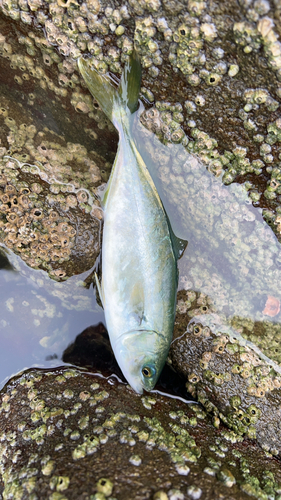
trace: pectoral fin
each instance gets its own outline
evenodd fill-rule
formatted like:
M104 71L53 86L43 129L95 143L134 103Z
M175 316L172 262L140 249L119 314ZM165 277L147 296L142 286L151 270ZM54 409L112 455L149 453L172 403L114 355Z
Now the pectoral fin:
M174 253L176 258L179 259L181 258L188 244L188 241L185 240L177 237L173 232L171 236L171 237Z
M168 216L165 210L166 209L164 209L166 216L169 229L170 236L172 244L174 254L176 259L179 260L182 256L188 244L188 241L177 237L174 233L171 226Z
M102 291L98 277L96 273L96 271L94 275L95 277L96 285L98 290L99 296L103 307L104 309L104 303Z

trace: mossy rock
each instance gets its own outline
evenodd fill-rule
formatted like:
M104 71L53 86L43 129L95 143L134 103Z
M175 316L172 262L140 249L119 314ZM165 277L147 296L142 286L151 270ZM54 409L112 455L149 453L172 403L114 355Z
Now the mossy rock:
M245 440L223 426L216 430L200 405L166 397L157 393L141 396L112 377L106 378L66 367L52 371L30 370L11 380L2 391L0 411L1 463L3 486L2 498L34 499L38 498L65 499L89 498L99 500L106 498L115 499L182 499L187 498L212 500L216 498L243 500L252 497L266 500L280 494L281 482L280 464L273 458L267 457L252 440Z

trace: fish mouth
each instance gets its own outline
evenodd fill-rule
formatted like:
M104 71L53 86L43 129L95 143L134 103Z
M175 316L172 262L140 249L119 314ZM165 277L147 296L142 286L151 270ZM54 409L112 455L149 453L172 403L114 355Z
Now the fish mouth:
M143 393L144 388L143 388L142 384L135 384L131 381L129 382L128 382L131 388L138 394L142 395Z

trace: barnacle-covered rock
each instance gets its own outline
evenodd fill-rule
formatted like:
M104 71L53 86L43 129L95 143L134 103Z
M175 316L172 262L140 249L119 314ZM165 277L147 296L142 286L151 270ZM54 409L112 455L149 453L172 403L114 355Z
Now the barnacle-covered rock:
M62 103L49 102L44 90L29 80L26 85L32 84L33 93L23 94L27 104L24 108L17 97L17 91L3 92L0 96L0 137L1 141L0 158L1 181L0 190L0 240L3 245L22 257L29 266L47 270L53 278L60 280L92 268L99 253L100 222L103 216L95 190L109 177L104 169L105 162L99 154L89 148L90 130L80 117L76 118L78 129L75 137L69 117L67 117ZM23 57L18 56L18 64L24 64ZM43 102L39 113L38 105ZM83 141L78 143L81 134ZM58 133L60 126L62 134ZM46 120L42 119L44 113Z
M172 344L170 354L170 361L176 369L185 376L187 388L192 395L197 398L214 417L214 422L217 427L220 420L239 434L247 436L252 439L256 438L260 445L266 450L275 455L280 455L281 451L280 444L281 432L280 428L281 372L280 366L272 362L259 351L254 344L242 338L238 332L237 321L233 320L234 330L216 314L211 312L208 302L208 297L190 290L186 292L180 292L175 332L177 337ZM250 330L259 329L258 325L249 325L250 321L243 320ZM281 331L279 325L278 332L279 336ZM242 318L240 325L244 323Z
M50 184L40 177L40 170L38 166L22 163L12 157L4 156L0 162L0 241L4 246L20 256L31 268L39 268L47 270L51 276L59 280L92 268L99 252L99 235L100 225L99 220L91 215L92 207L87 203L90 195L88 191L83 189L76 190L73 185L59 182ZM85 214L85 207L89 209Z
M250 205L263 208L263 217L280 240L281 229L280 214L280 125L279 121L281 88L280 10L278 2L214 2L209 1L149 0L123 2L90 0L78 5L76 1L1 0L0 28L1 99L0 104L2 162L10 161L22 166L16 179L6 182L11 188L9 195L2 186L1 233L12 250L26 256L33 242L19 243L18 213L11 209L5 216L5 195L11 205L18 195L17 178L40 206L24 208L33 218L43 208L43 217L29 224L26 238L33 237L36 227L44 234L48 232L43 224L55 210L61 222L54 224L57 252L63 250L58 241L59 223L75 226L77 239L77 220L93 220L97 237L97 221L101 216L98 205L94 209L89 202L100 185L107 180L116 149L117 136L111 125L87 91L77 69L77 58L82 54L91 54L97 71L119 73L135 45L140 55L143 68L142 93L152 106L142 116L142 124L167 146L165 151L159 149L158 139L148 145L149 153L160 167L158 171L164 194L168 195L184 229L189 228L189 249L193 256L180 262L181 286L187 291L200 290L203 295L191 317L208 312L225 314L227 324L260 347L266 355L280 364L278 315L280 311L280 264L279 245L271 230L265 226ZM270 399L273 430L264 427L265 420L256 427L260 443L276 452L273 438L279 410ZM229 409L216 387L220 387L222 377L217 373L208 379L208 391L214 389L221 418L227 419ZM70 260L49 262L38 257L36 264L47 270L71 274ZM209 177L193 158L186 163L186 151L197 156L209 168ZM234 484L233 474L223 470L218 476L229 485ZM255 376L249 360L240 383ZM222 186L234 181L244 184L240 191L235 183L232 191ZM68 244L73 253L76 244L70 238ZM174 153L171 144L185 148ZM191 315L183 321L185 331ZM241 399L244 413L249 407ZM185 305L180 300L178 306L184 311ZM198 358L194 356L191 363L198 364ZM181 369L175 357L174 364Z
M241 442L241 438L223 427L219 431L213 427L209 418L199 405L165 397L157 393L141 397L112 377L108 378L84 373L76 369L64 368L51 371L30 370L11 380L2 391L0 410L0 431L1 439L0 464L3 477L3 498L30 498L73 499L90 497L96 500L108 498L150 498L155 500L232 498L242 500L252 497L265 500L280 493L281 474L279 465L274 459L265 456L259 448L249 440Z
M270 222L274 224L279 201L278 166L279 162L278 129L280 90L281 53L279 37L280 27L279 6L268 2L261 9L259 1L252 5L241 1L238 8L235 2L221 2L210 9L207 1L190 1L185 7L178 1L132 2L109 6L104 0L83 3L78 10L76 2L57 2L33 4L1 1L2 11L5 16L0 23L0 46L3 82L25 97L28 106L38 107L38 96L36 92L39 88L56 103L61 102L67 113L73 116L74 110L83 115L85 125L81 128L95 141L95 150L101 152L106 164L108 154L102 144L110 144L109 137L117 138L111 125L86 90L77 69L77 59L81 54L91 53L97 70L104 72L108 70L120 74L124 62L135 46L140 54L144 72L142 92L160 110L163 102L171 104L161 117L166 125L166 133L175 142L183 142L189 150L196 153L216 172L225 171L224 182L229 184L234 180L250 182L249 188L254 204L272 209ZM183 108L178 118L172 108L178 105ZM184 132L191 137L187 146ZM66 121L65 114L58 119ZM245 153L238 153L241 146ZM109 172L102 172L105 179ZM16 26L14 32L9 26ZM36 34L32 25L37 27ZM189 115L192 108L192 120Z

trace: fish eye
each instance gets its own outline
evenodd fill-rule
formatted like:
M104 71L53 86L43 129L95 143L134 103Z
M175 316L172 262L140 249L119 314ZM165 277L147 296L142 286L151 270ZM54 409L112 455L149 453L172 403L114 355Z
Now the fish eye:
M151 377L151 371L149 367L143 367L142 370L142 374L146 377L148 378Z
M146 378L150 378L154 376L156 372L155 368L154 367L144 366L142 369L142 375Z

